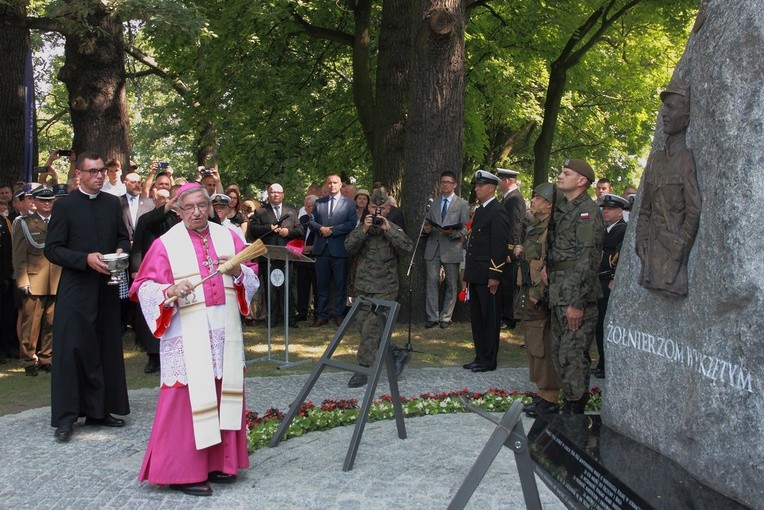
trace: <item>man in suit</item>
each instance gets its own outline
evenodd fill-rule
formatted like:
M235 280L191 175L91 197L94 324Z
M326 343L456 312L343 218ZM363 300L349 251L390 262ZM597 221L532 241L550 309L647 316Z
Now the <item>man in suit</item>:
M27 376L37 376L39 369L50 373L52 366L52 333L55 298L61 272L61 267L51 263L42 255L55 195L52 189L42 186L32 193L37 212L21 218L13 224L13 261L16 283L22 297L19 347L21 360Z
M152 200L142 194L142 185L140 176L135 173L131 173L126 176L124 184L126 189L126 193L120 197L120 201L123 213L123 218L128 229L129 238L131 243L134 241L134 236L138 221L141 216L151 211L155 208Z
M318 302L315 264L307 262L296 262L295 264L297 271L297 320L307 320L311 294L313 295L314 309ZM304 214L299 217L300 224L303 226L304 232L303 236L304 244L303 255L314 258L312 251L316 235L310 228L308 224L313 213L314 203L319 198L315 195L308 195L304 200Z
M284 197L283 187L277 183L272 183L267 190L269 202L255 211L247 229L247 241L252 242L260 237L265 245L278 246L285 246L289 240L302 238L304 231L295 208L283 203ZM288 311L284 312L284 285L274 287L269 279L267 259L263 258L259 261L260 281L267 281L270 292L270 311L273 325L278 324L282 319L289 320L289 325L297 328L297 321ZM270 266L271 271L279 270L285 271L284 261L272 260ZM290 308L294 308L295 301L290 299Z
M479 205L473 217L466 252L464 279L468 286L471 326L476 355L473 361L462 367L477 372L492 371L496 369L499 344L500 318L499 303L499 287L506 269L507 249L509 237L509 218L505 208L495 199L495 190L499 183L499 177L480 169L474 176L475 192Z
M424 327L429 328L439 324L442 329L450 326L458 291L459 267L462 257L462 244L467 231L466 225L469 219L469 205L467 201L455 194L457 183L456 173L449 171L443 171L440 176L439 188L440 192L438 199L429 210L423 228L423 233L427 238L424 254L426 269L426 310L427 320ZM445 273L445 293L442 309L439 305L439 281L441 266Z
M154 206L153 201L147 197L142 195L142 185L140 176L135 173L131 173L126 176L123 185L125 189L125 193L119 197L122 210L123 219L127 228L132 250L132 246L134 239L135 230L140 216L153 210ZM136 318L136 316L141 315L137 309L137 303L131 302L122 288L120 295L121 319L124 332L128 324L132 326L135 331L136 328L135 322L142 320L140 317ZM144 348L146 339L136 335L136 342ZM131 279L124 285L128 286Z
M134 233L130 255L130 268L131 278L135 279L144 257L155 240L168 231L175 225L181 221L175 203L176 192L180 185L174 185L168 190L163 189L157 190L157 193L166 192L170 198L164 204L142 215L138 219ZM159 340L155 337L147 324L143 313L135 313L134 320L135 338L138 345L144 347L148 358L147 363L143 371L148 374L160 372L161 366L159 347Z
M509 254L507 260L508 269L504 273L504 279L501 286L501 329L515 328L514 306L516 291L516 284L517 264L513 258L513 250L516 245L521 245L523 241L523 222L526 211L526 205L517 183L518 172L510 169L497 168L497 173L500 180L499 187L502 194L501 203L508 212L510 223Z
M335 323L340 326L345 313L347 297L346 276L349 255L345 247L345 238L355 228L357 217L355 202L341 195L341 178L335 174L330 174L326 180L327 195L315 201L313 217L307 225L317 234L312 253L316 256L316 268L318 293L317 316L311 326L319 327L328 323L329 315L329 285L331 280L334 288L334 305L332 311L332 316Z

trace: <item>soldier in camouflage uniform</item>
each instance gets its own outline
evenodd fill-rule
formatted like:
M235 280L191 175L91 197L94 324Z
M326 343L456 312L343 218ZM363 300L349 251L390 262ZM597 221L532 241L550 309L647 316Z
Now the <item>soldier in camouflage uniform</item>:
M524 407L524 411L531 417L543 413L555 413L559 411L558 399L560 384L551 354L551 325L546 282L541 277L547 261L547 230L552 211L556 191L551 183L544 183L535 188L530 209L534 219L526 234L525 243L514 246L514 254L518 262L517 283L520 294L514 317L524 324L524 338L529 365L530 380L538 386L537 394L532 403Z
M602 251L604 224L599 208L586 191L594 180L594 172L588 163L579 159L568 159L558 177L557 186L565 197L556 202L554 213L554 242L552 246L551 266L547 268L550 284L549 294L550 299L552 334L552 356L560 379L565 401L562 413L571 414L583 414L588 400L590 358L589 353L598 315L597 300L603 296L599 281L598 272Z
M399 287L398 267L398 257L410 253L413 248L413 243L398 225L390 222L382 215L368 214L362 221L346 238L345 246L349 254L358 258L358 267L355 278L355 288L358 297L367 297L391 301L396 301ZM363 304L357 315L357 320L360 325L360 343L357 354L360 365L368 367L374 362L381 335L382 318L373 312L371 305ZM386 202L389 198L380 190L376 190L371 196L371 204L377 207ZM349 381L349 387L360 387L367 383L367 375L355 373Z

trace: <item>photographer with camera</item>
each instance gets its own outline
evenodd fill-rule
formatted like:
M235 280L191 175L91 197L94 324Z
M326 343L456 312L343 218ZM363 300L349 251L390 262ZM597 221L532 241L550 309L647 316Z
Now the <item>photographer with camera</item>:
M197 167L197 180L208 192L210 196L211 196L217 193L223 193L223 188L217 167L216 166L211 168Z
M515 314L516 319L524 323L524 339L529 365L530 380L536 384L538 389L532 403L525 406L524 411L530 416L536 416L541 413L555 413L559 411L558 397L560 385L551 356L551 330L548 289L548 282L542 276L542 271L546 266L548 243L547 233L554 204L556 190L552 183L545 183L535 187L531 203L530 210L533 217L533 222L526 234L525 242L521 245L515 245L513 252L520 269L517 273L517 282L520 293Z
M356 296L392 301L396 301L399 287L398 258L411 252L413 248L413 243L400 227L383 216L380 208L389 199L384 192L378 190L373 192L370 202L370 209L374 212L366 216L361 223L346 237L345 246L349 254L358 258L358 268L355 280ZM374 361L381 338L383 318L374 312L371 305L365 303L360 308L357 318L360 329L360 342L357 355L359 364L366 367L370 366ZM364 386L367 382L367 375L355 373L347 385L352 388Z

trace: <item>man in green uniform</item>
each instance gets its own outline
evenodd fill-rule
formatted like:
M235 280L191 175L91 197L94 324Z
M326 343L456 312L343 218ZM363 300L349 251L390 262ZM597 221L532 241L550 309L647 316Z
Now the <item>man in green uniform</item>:
M588 163L580 159L570 159L565 161L556 184L565 197L556 202L554 212L555 235L552 247L551 266L547 268L550 285L549 289L552 332L552 356L562 387L564 399L563 414L583 414L588 400L590 358L589 353L598 315L597 300L603 296L599 281L598 272L602 251L604 224L598 207L586 191L595 179L593 170Z
M380 214L368 214L356 228L349 233L345 241L345 246L350 256L357 256L359 261L355 279L355 287L358 297L367 297L390 301L396 301L399 287L398 267L398 257L410 253L414 244L398 225L389 221ZM357 354L360 365L369 367L374 361L381 338L382 317L376 314L370 304L362 304L357 315L357 322L360 326L360 343ZM375 190L371 196L372 209L378 208L389 199L381 190ZM349 387L361 387L367 383L367 375L354 373L349 382Z
M532 403L524 407L524 411L530 416L535 416L541 413L555 413L559 412L558 397L560 384L551 355L551 332L550 315L547 291L547 282L541 277L547 261L547 233L556 191L551 183L544 183L535 188L531 203L530 210L534 219L526 234L524 244L514 246L514 254L520 269L517 275L517 283L520 293L517 310L514 315L516 319L523 322L524 330L524 338L529 365L529 379L538 386L537 394Z

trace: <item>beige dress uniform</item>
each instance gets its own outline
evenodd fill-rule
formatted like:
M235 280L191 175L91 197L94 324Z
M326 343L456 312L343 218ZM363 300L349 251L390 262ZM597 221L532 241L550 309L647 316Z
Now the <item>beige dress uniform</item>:
M22 296L20 338L20 359L25 367L36 365L45 366L52 362L52 329L56 294L61 272L61 267L51 263L43 254L48 225L39 214L35 213L29 216L18 219L13 225L12 235L14 275Z

